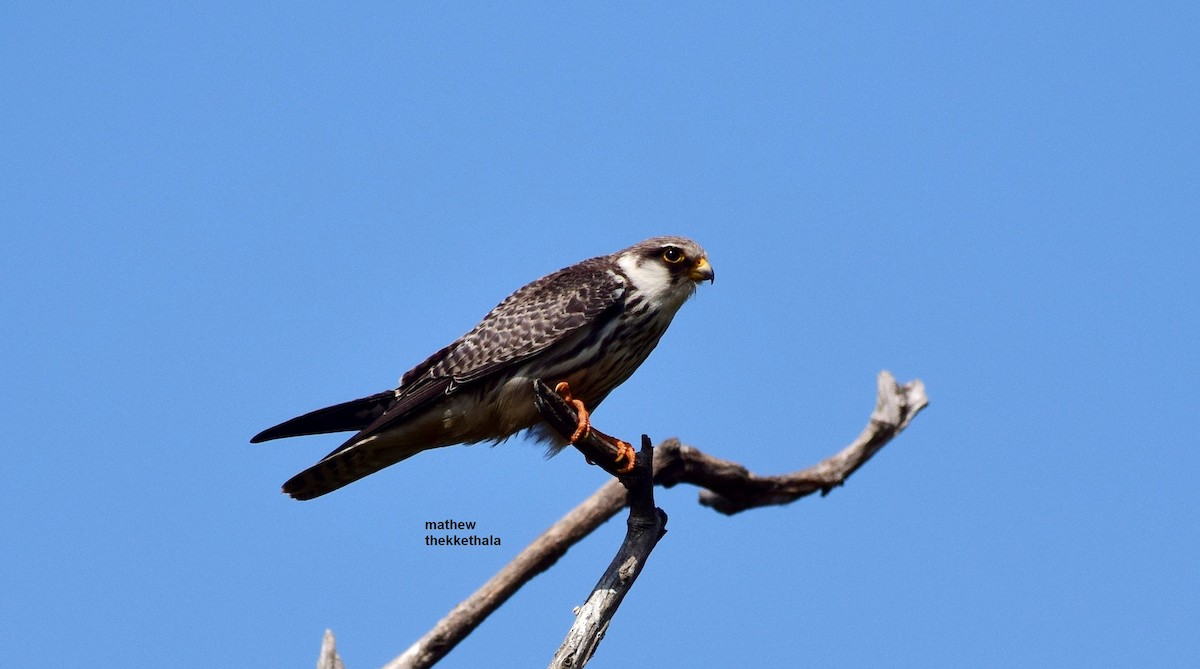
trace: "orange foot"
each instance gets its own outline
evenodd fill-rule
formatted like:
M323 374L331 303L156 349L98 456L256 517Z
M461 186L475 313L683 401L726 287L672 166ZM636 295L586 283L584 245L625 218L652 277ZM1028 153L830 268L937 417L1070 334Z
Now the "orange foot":
M569 385L566 381L558 383L555 387L555 392L577 409L577 427L570 440L573 445L593 432L598 437L615 446L617 453L614 460L615 464L622 465L616 472L620 474L628 474L634 470L636 463L636 452L632 445L593 428L590 421L590 414L582 401L574 398L570 391Z
M636 452L632 445L617 438L596 431L598 435L615 444L617 451L614 462L619 465L627 460L626 464L617 469L617 473L622 474L629 474L634 470L636 463Z
M591 431L590 414L581 400L573 398L568 383L565 381L558 383L555 387L555 392L561 396L566 401L574 406L577 412L577 427L570 439L570 443L575 444L581 439L586 438Z

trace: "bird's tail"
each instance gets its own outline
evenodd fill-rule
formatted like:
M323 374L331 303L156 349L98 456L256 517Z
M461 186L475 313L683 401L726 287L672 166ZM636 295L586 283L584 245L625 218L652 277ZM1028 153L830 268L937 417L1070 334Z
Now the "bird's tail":
M362 430L379 418L395 399L395 391L386 391L371 396L316 410L289 420L260 432L251 439L251 444L276 439L297 436Z
M353 439L314 465L294 476L283 484L282 491L297 500L308 500L324 495L414 455L422 449L387 447L374 444L370 447L365 447L373 438L360 441Z

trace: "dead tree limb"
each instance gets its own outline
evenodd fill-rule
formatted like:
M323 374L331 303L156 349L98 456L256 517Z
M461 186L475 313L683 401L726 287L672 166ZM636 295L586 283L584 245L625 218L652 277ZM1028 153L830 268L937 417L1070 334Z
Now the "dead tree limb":
M550 665L550 669L582 669L594 654L608 627L609 623L644 566L651 552L666 532L667 515L655 506L653 488L654 449L648 436L644 435L633 473L619 479L628 491L628 505L630 509L625 538L616 555L582 607L576 613L576 619Z
M656 447L654 483L669 486L687 482L703 488L699 502L727 515L763 505L785 504L819 491L824 495L839 485L909 425L911 421L928 403L923 384L918 380L900 386L888 371L879 373L877 405L861 435L840 452L807 469L778 476L755 476L739 464L715 458L671 438ZM536 539L482 587L456 607L410 648L387 665L384 669L412 669L432 666L528 581L551 566L573 545L619 512L626 505L626 491L620 482L612 479ZM603 465L604 458L592 460Z
M327 629L323 638L318 661L317 669L346 669L336 650L334 635L331 630Z
M879 373L876 407L863 431L853 442L838 453L809 468L788 474L773 476L758 476L751 473L742 465L710 456L692 447L682 445L676 440L670 440L659 446L655 482L667 488L685 482L701 487L699 502L727 515L762 506L786 504L818 491L824 496L834 488L843 485L845 480L909 425L912 419L929 404L923 383L917 380L901 386L888 371Z

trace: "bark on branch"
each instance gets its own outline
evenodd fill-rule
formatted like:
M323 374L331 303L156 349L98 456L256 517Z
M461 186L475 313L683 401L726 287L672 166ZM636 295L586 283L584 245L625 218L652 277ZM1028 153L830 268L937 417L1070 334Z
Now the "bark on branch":
M899 385L888 371L879 373L876 407L862 433L840 452L804 470L776 476L756 476L737 463L713 457L671 438L654 449L654 482L667 487L686 482L701 487L700 503L727 515L766 505L786 504L818 491L823 495L837 487L910 424L913 418L929 404L921 380ZM623 509L627 502L626 490L618 480L609 481L525 548L504 568L467 599L460 603L415 644L387 665L384 669L407 669L432 666L480 624L491 613L534 576L549 568L573 545ZM587 455L602 467L611 458ZM568 418L574 422L574 413L568 413Z
M550 665L550 669L578 669L584 667L594 654L619 606L643 568L650 553L666 532L667 514L655 506L653 488L654 449L648 436L644 435L634 471L618 479L626 489L630 511L625 538L616 555L584 604L576 613L576 619Z
M331 630L327 629L323 638L318 661L317 669L346 669L336 650L334 635Z
M809 468L788 474L772 476L756 476L740 464L710 456L692 447L680 444L678 440L670 440L659 446L655 482L667 488L686 482L701 487L700 503L727 515L762 506L786 504L818 491L824 496L834 488L843 485L845 480L909 425L912 419L929 404L923 384L919 379L900 386L888 371L879 373L876 407L863 431L853 442L838 453Z

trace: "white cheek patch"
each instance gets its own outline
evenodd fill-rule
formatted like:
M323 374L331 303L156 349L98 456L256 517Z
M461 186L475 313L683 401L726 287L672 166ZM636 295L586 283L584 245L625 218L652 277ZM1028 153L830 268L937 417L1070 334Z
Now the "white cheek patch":
M637 256L623 256L617 262L638 291L645 295L648 301L657 303L669 298L675 291L668 271L666 267L657 262L649 261L639 263Z

